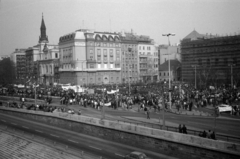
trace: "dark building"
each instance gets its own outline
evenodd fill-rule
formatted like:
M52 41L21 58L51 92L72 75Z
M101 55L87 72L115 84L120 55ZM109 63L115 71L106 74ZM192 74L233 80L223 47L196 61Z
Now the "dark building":
M205 34L207 35L200 34L194 30L181 41L182 66L182 75L183 81L189 82L195 84L195 72L196 74L196 82L198 87L206 88L206 86L213 85L213 86L225 84L227 85L231 84L231 78L233 85L239 85L240 79L240 35L234 35L221 37L216 35L216 36Z

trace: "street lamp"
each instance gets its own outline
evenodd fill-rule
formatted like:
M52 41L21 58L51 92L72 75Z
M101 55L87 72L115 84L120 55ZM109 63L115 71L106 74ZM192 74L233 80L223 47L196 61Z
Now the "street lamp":
M193 65L191 66L195 68L195 90L197 87L196 74L196 67L200 66L198 65Z
M129 89L129 97L130 95L130 90L131 92L130 87L130 71L131 65L129 60L129 66L128 75ZM132 50L132 48L128 48L128 50L129 56Z
M171 108L171 90L170 92L171 86L171 78L170 65L170 58L168 59L168 63L169 67L168 65L169 69L169 100L170 110ZM169 33L167 34L162 34L162 36L167 36L168 38L168 44L170 47L170 43L169 36L175 36L175 33ZM169 55L168 56L169 58Z
M233 66L237 66L234 64L229 64L228 66L232 67L231 68L231 85L233 89Z

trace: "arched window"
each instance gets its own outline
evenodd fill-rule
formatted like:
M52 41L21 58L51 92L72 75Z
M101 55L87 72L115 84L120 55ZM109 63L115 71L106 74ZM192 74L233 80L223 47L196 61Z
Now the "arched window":
M102 39L98 33L95 37L95 40L99 40L98 41L102 40Z
M115 36L114 39L117 43L118 42L120 41L119 38L119 37Z
M103 41L108 41L108 39L106 35L103 35L102 37Z

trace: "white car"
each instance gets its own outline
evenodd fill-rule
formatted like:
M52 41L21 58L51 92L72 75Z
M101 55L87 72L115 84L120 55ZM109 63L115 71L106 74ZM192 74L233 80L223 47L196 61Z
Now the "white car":
M229 112L234 111L232 107L232 106L224 104L222 104L218 106L217 107L220 113L223 112Z

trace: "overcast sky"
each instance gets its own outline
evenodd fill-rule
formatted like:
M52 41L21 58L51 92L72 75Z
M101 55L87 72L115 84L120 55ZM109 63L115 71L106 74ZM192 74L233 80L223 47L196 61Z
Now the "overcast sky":
M176 36L170 38L171 44L176 44L194 29L200 33L204 34L208 33L221 35L240 34L240 0L0 0L0 55L9 55L17 48L26 48L31 47L37 44L39 39L41 22L43 13L49 41L50 44L58 44L59 37L65 34L71 33L80 28L94 29L97 31L106 31L119 32L124 30L130 32L133 28L133 32L139 35L148 35L158 44L167 44L167 38L161 35L165 33L175 33Z

